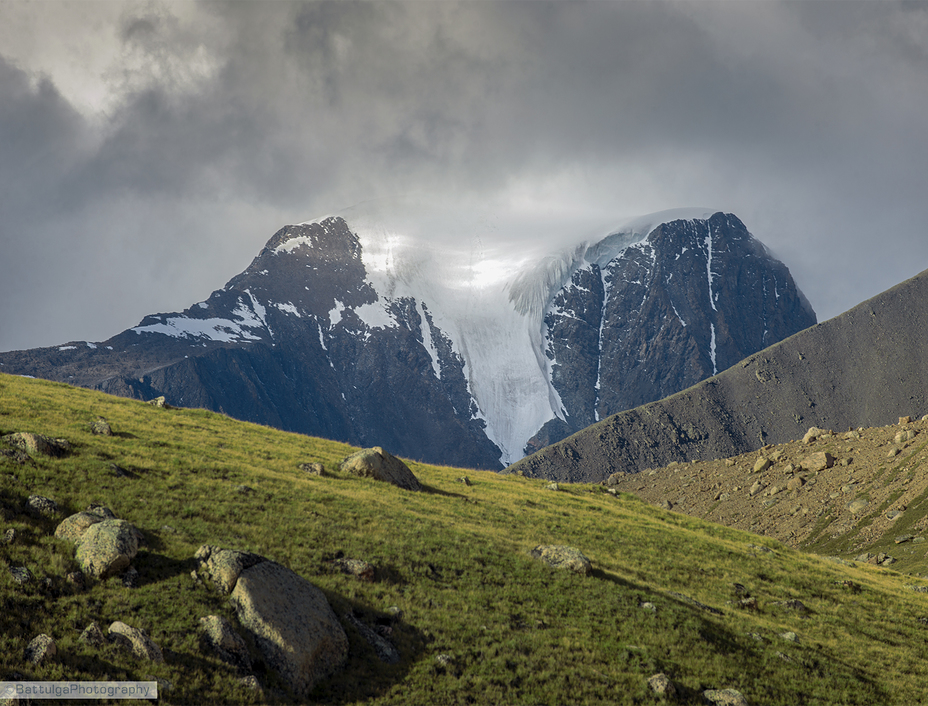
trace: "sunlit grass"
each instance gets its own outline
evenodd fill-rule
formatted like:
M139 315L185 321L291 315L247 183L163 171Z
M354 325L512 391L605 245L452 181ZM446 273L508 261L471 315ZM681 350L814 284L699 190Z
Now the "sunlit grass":
M69 439L76 451L65 459L35 459L35 467L0 461L0 497L18 539L0 552L0 663L5 674L18 673L32 679L168 679L175 687L161 695L161 703L237 703L290 701L278 680L259 664L255 673L268 690L260 697L239 687L234 670L200 649L196 633L200 617L218 613L235 620L225 600L191 580L194 553L203 542L256 552L290 567L323 589L338 615L351 611L370 624L395 606L404 613L392 636L404 659L399 665L384 665L350 626L351 655L343 671L316 688L314 703L481 704L654 703L646 678L663 670L688 691L683 701L698 703L701 689L736 687L754 704L909 704L928 700L928 668L922 659L928 628L917 619L928 616L928 597L902 588L913 580L887 571L842 566L789 550L773 541L646 505L630 496L614 497L595 485L564 485L555 493L543 481L410 462L427 491L417 494L337 472L338 462L353 450L347 445L291 434L197 410L167 410L53 383L0 375L0 433L30 431ZM51 536L57 523L23 515L22 504L33 493L52 497L68 515L100 502L143 530L147 541L135 562L143 585L131 591L115 579L78 591L63 579L75 566L72 546ZM91 648L76 639L93 619L105 629L115 619L146 629L166 652L165 664L146 664L111 647ZM537 544L577 545L594 563L594 575L585 578L545 567L527 554ZM28 640L45 631L59 643L59 658L35 669L21 658ZM329 560L339 552L375 564L377 579L369 584L333 570ZM743 584L760 603L757 612L737 608L734 583ZM38 580L26 586L15 585L6 566L28 566ZM93 436L88 425L100 415L110 421L116 437ZM322 478L305 474L297 465L319 461L326 467ZM797 598L811 610L805 616L778 604ZM131 472L131 478L116 477L111 463ZM796 644L778 636L789 630L800 637ZM38 587L44 577L52 579L51 590Z

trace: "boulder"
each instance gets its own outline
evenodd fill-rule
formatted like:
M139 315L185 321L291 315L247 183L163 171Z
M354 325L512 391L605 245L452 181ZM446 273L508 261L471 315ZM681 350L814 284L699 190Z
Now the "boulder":
M30 515L37 516L53 517L59 513L59 507L55 501L43 496L36 495L32 495L27 498L26 508Z
M380 660L385 663L392 664L400 663L401 658L400 653L393 644L370 627L359 620L351 613L344 614L344 620L353 626L365 640L374 650Z
M160 396L156 398L149 401L146 403L154 407L166 409L174 409L171 405L167 403L164 396Z
M221 592L228 594L232 592L242 571L267 560L256 554L230 549L224 549L208 545L202 545L198 550L195 556L201 570Z
M805 457L800 463L801 468L809 472L816 472L830 468L834 465L834 458L830 453L824 452L816 452Z
M120 621L116 621L109 626L108 633L112 641L131 651L138 657L155 662L163 662L164 658L160 648L148 635L144 630L132 627Z
M648 684L654 694L673 700L679 695L679 689L670 679L665 673L656 673L648 679Z
M106 519L87 527L77 543L76 559L84 574L103 579L119 573L125 570L138 551L140 532L127 521L116 519Z
M324 475L324 467L322 463L318 462L311 463L302 463L297 467L301 470L311 475L321 476Z
M813 426L807 431L802 440L804 444L809 444L818 439L819 437L831 434L832 433L828 430L821 429Z
M355 576L364 581L374 581L375 567L368 562L359 559L339 558L333 562L334 566L343 573Z
M753 472L756 473L762 472L767 470L773 465L772 461L768 458L762 456L755 461L753 468Z
M702 693L705 703L717 706L750 706L745 697L738 691L734 689L724 689L722 690L707 690Z
M356 475L390 483L406 490L421 491L422 486L407 465L380 447L374 447L361 450L345 458L340 465L340 470Z
M66 439L49 437L27 432L17 432L3 436L1 440L16 448L31 454L37 454L52 457L62 457L71 451L71 445Z
M112 436L113 434L110 424L105 419L101 417L90 423L90 429L91 433L97 435Z
M25 653L25 659L35 665L39 665L55 657L58 650L54 641L48 634L40 634L31 641L26 648Z
M97 622L93 621L84 629L78 639L80 642L84 642L93 646L100 646L105 645L108 641L102 630Z
M801 488L805 483L805 479L800 476L796 476L788 480L787 485L787 490L797 490Z
M85 511L74 514L68 517L58 525L55 531L55 537L74 543L78 542L89 527L102 521L106 518L100 515Z
M298 696L305 697L317 682L335 672L348 657L348 641L345 633L321 590L286 567L271 561L263 561L241 571L231 596L241 626L251 634L266 663L276 670Z
M553 545L538 545L529 554L553 567L565 569L587 576L592 573L592 566L590 560L582 554L580 550L573 547Z
M234 629L231 623L222 616L211 615L200 619L201 639L203 645L215 653L224 661L236 667L242 672L249 671L252 667L252 661L247 645L244 640Z

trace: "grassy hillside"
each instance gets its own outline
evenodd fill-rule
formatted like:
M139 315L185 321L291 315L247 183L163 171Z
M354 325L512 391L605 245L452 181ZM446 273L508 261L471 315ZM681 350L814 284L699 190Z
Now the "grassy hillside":
M703 689L738 688L752 704L909 704L928 701L928 596L905 587L914 580L890 570L842 565L797 552L773 540L653 507L629 495L612 496L599 486L573 485L550 491L545 481L409 463L427 490L419 494L338 473L337 462L354 449L344 445L280 432L202 411L168 410L50 382L0 375L0 434L23 430L68 439L75 451L62 459L35 457L33 466L0 457L1 531L16 529L13 544L0 547L0 680L167 679L160 703L295 703L273 673L257 665L261 693L243 687L235 670L199 647L198 618L214 613L235 620L225 598L191 579L194 552L204 543L255 552L288 566L321 588L339 616L351 611L368 626L387 617L392 606L403 612L391 635L403 658L397 666L382 663L357 631L345 624L351 647L346 668L315 689L313 702L337 704L540 704L661 703L646 684L652 674L663 671L685 690L683 703L700 703ZM142 585L131 590L116 577L79 590L64 579L76 567L72 545L53 537L57 522L93 503L103 504L144 531L146 545L134 560ZM77 640L91 620L105 628L116 619L146 630L165 652L165 663L144 662L110 644L97 649ZM595 565L589 577L553 569L528 556L537 544L568 544L580 548ZM23 658L27 643L42 632L55 638L59 655L48 664L35 668ZM339 553L375 564L375 581L368 583L333 570L330 560ZM63 507L59 519L36 519L23 510L31 494L47 496ZM92 436L88 425L99 416L108 419L116 436ZM14 581L8 567L28 567L37 580L22 586ZM739 608L737 583L758 600L757 610ZM298 464L323 462L327 475L310 477ZM118 478L111 463L131 472ZM785 605L800 600L808 612Z

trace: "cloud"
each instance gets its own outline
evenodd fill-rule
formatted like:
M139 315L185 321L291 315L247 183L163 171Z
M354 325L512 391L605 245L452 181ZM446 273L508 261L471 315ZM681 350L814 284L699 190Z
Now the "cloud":
M492 204L524 222L494 236L535 247L604 222L667 208L695 205L733 211L788 264L821 316L831 316L919 271L928 258L923 191L927 169L928 13L921 3L505 2L340 2L108 3L0 5L4 56L0 56L0 229L5 255L0 261L0 349L109 337L150 312L188 306L240 270L279 226L370 199L415 194L452 215Z

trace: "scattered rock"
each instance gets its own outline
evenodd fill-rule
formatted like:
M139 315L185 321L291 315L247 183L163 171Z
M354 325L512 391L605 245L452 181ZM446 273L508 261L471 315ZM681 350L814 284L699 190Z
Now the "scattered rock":
M138 551L140 532L126 520L106 519L88 526L76 544L76 559L84 574L100 579L104 579L117 574L125 570Z
M764 472L765 471L772 467L773 463L769 458L762 456L755 461L753 468L753 472L756 473Z
M896 433L894 437L894 442L897 444L901 444L915 438L917 434L916 430L910 429L902 430Z
M102 417L90 423L90 429L91 433L96 435L111 436L113 435L111 425Z
M414 491L421 491L423 487L406 464L386 451L381 446L361 450L345 458L340 465L340 470L355 475L390 483L404 489Z
M554 491L558 491L559 489L559 484L556 482L550 482L546 487L546 489Z
M804 444L810 444L819 438L826 435L830 435L831 431L818 428L813 426L807 431L802 440Z
M824 452L817 452L807 456L800 462L800 466L805 470L809 472L817 472L833 467L835 459L830 453Z
M905 535L901 535L896 537L894 541L895 544L901 544L909 541L915 538L910 533Z
M320 476L324 476L324 467L322 463L318 462L311 463L303 463L299 464L298 469L311 475Z
M37 516L53 517L59 513L59 508L56 502L46 497L37 495L30 495L26 504L27 511L32 515Z
M888 451L887 456L889 458L893 458L897 456L901 453L901 450L897 448L892 448Z
M585 576L592 574L592 566L590 560L578 549L573 547L556 545L538 545L529 553L533 558L537 558L553 567L567 569Z
M107 643L108 640L97 622L93 621L84 629L78 639L79 641L87 643L94 646L101 646Z
M472 486L472 482L470 480L467 476L462 476L462 477L458 479L458 481L466 486Z
M651 602L648 601L640 603L639 608L646 610L653 612L657 612L657 608L655 604Z
M82 571L77 571L69 572L66 576L67 583L79 589L84 587L84 576Z
M280 564L265 560L241 571L231 595L240 625L252 635L266 662L277 671L298 696L305 697L318 681L330 675L342 665L348 655L348 639L322 592L308 581Z
M112 641L131 651L138 657L155 662L163 662L164 658L160 648L148 635L144 630L132 627L120 621L116 621L109 626L108 633Z
M365 561L358 559L339 558L333 561L333 565L343 573L355 576L364 581L374 581L375 567L371 564Z
M898 424L902 425L911 423L912 421L912 417L908 415L904 416L899 417Z
M25 653L25 660L35 665L40 665L50 660L56 656L57 650L54 640L48 634L41 634L31 640L26 648Z
M674 505L670 500L665 499L661 501L660 506L663 509L669 511L673 509Z
M8 528L0 539L0 545L8 545L12 544L15 540L16 534L16 530L13 528Z
M759 494L764 488L763 484L760 480L756 480L749 490L749 496L753 497Z
M779 637L784 640L796 643L800 642L798 636L795 632L789 631L779 634Z
M863 510L869 505L869 501L864 498L859 498L849 503L847 507L849 511L853 514L857 514Z
M134 478L138 477L136 474L114 463L110 463L109 467L115 477L120 478Z
M125 588L136 589L140 587L140 575L135 567L130 566L122 575L122 583Z
M670 699L675 699L679 694L679 689L669 677L663 673L658 673L651 676L648 680L648 684L654 694Z
M792 491L800 489L806 482L804 478L800 476L796 476L787 481L787 489Z
M151 400L146 403L156 408L171 409L175 408L167 403L164 396L160 396L156 398Z
M57 458L68 454L71 450L71 445L66 439L56 438L25 432L17 432L3 436L0 440L7 442L9 445L33 455L38 454Z
M257 679L254 675L248 675L239 679L239 683L246 688L250 690L257 691L262 691L260 684Z
M10 566L9 570L12 577L15 582L21 585L29 584L35 579L32 573L26 566Z
M717 706L749 706L749 703L740 691L733 689L725 689L723 690L705 690L702 694L705 703Z
M211 615L200 619L201 637L203 645L214 652L225 662L234 666L242 672L250 671L252 667L252 660L245 641L234 629L231 623L222 616Z
M351 613L344 614L345 621L351 624L371 646L381 661L388 664L398 664L401 658L399 651L391 642L371 628L359 620Z
M901 511L895 510L890 511L886 512L887 519L893 520L898 518L903 514Z

